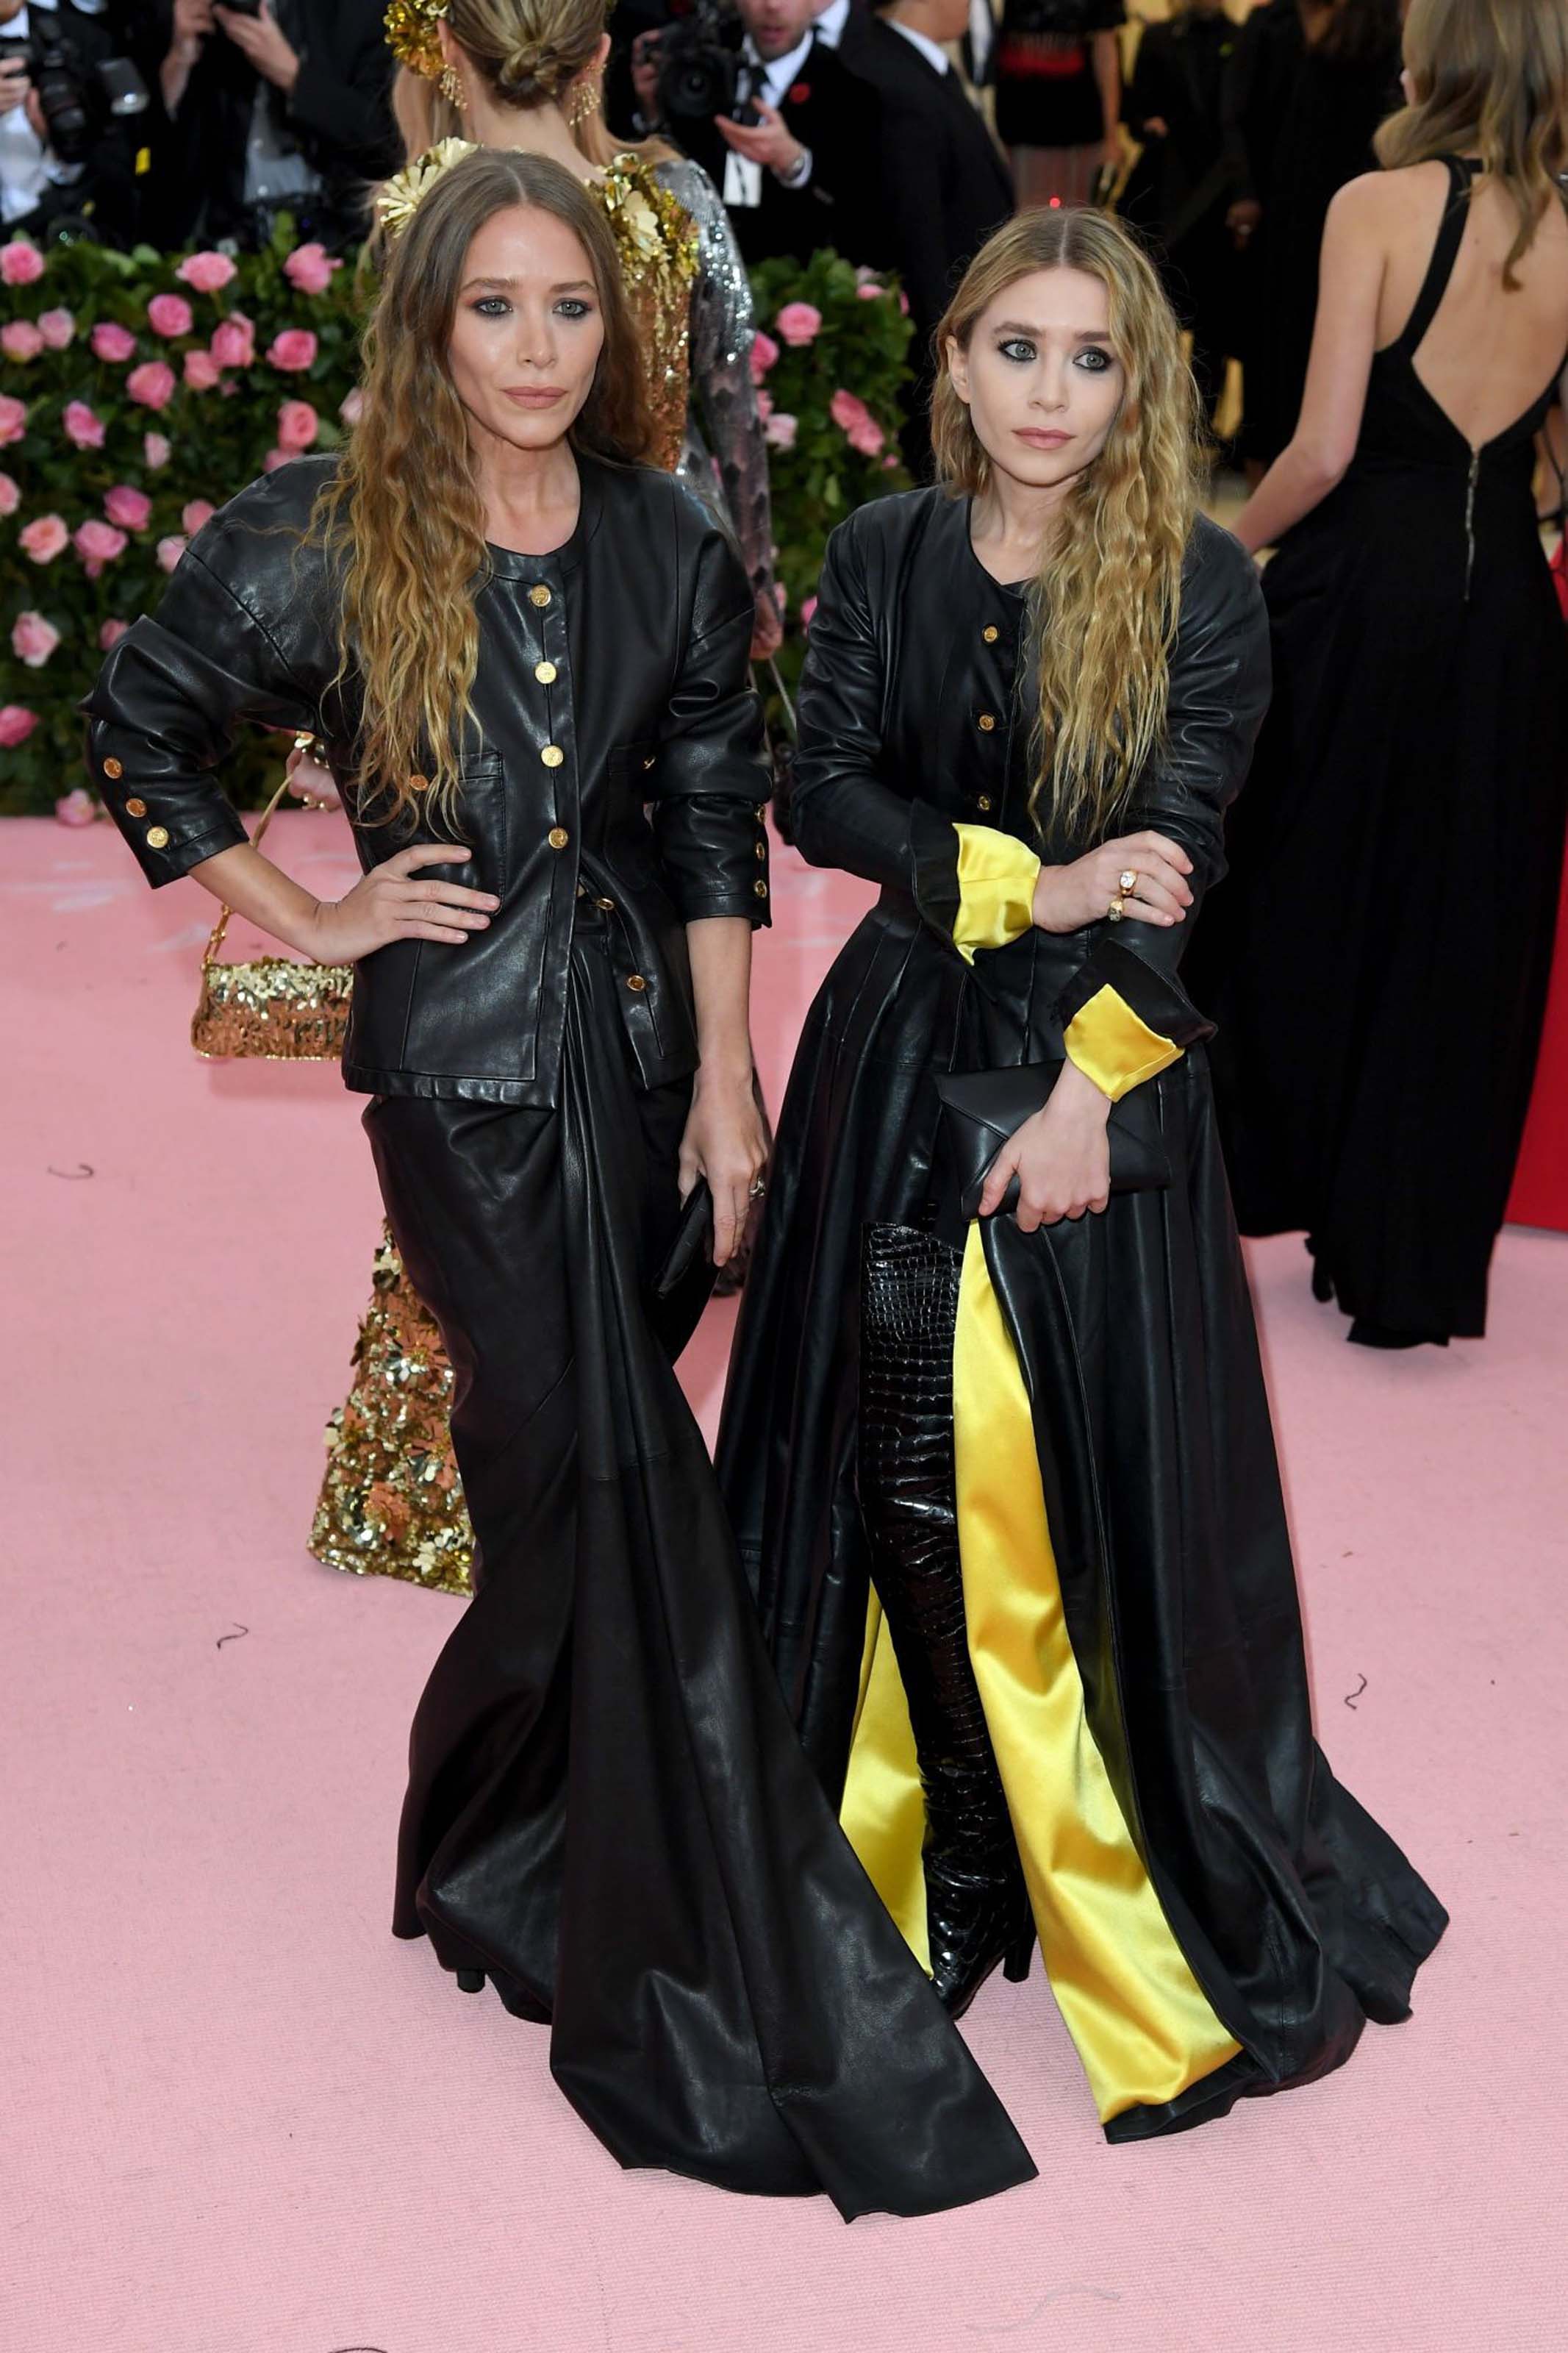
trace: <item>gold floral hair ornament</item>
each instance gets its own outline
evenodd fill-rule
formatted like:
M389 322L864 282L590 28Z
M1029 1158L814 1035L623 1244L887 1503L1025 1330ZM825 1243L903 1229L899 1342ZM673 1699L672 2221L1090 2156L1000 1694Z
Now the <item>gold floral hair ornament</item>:
M437 22L447 15L447 0L390 0L384 18L388 45L398 62L433 80L439 80L445 63L436 32Z
M403 233L423 199L451 167L479 150L474 143L454 136L440 142L384 183L374 198L374 208L379 224L388 237L395 238Z

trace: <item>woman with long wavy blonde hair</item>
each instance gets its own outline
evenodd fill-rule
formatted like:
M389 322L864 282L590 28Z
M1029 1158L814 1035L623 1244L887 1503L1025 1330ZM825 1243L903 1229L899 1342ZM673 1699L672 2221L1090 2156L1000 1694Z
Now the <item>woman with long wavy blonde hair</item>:
M745 1011L752 935L768 911L760 716L749 677L751 586L727 540L664 473L636 463L646 424L610 233L574 176L537 157L482 152L455 165L420 197L385 271L348 458L297 459L237 496L191 543L157 612L125 635L90 696L89 754L103 796L153 883L188 874L297 950L356 966L344 1078L360 1093L389 1224L457 1370L452 1434L478 1539L474 1601L450 1629L415 1714L395 1871L393 1933L428 1944L465 1992L492 1985L511 2016L550 2025L550 2071L616 2158L758 2193L831 2195L841 2211L929 2211L1028 2178L1030 2159L860 1873L804 1757L767 1662L701 1438L672 1369L712 1282L700 1243L729 1254L763 1161ZM321 733L342 784L364 876L340 903L321 905L251 845L211 775L240 723L258 721Z
M1350 1341L1391 1351L1481 1337L1487 1330L1490 1258L1509 1205L1552 971L1568 797L1568 681L1560 610L1542 543L1534 485L1537 436L1568 384L1568 10L1558 0L1412 0L1404 29L1407 102L1378 132L1380 169L1344 186L1327 217L1310 367L1295 433L1236 521L1244 546L1277 549L1264 576L1279 691L1233 843L1232 871L1198 950L1205 990L1220 1028L1219 1103L1237 1213L1244 1233L1304 1232L1318 1300L1339 1304Z
M1202 1018L1180 974L1268 693L1267 631L1254 569L1239 546L1197 512L1198 405L1173 314L1142 249L1102 215L1056 210L1019 216L976 256L940 329L933 430L941 485L865 507L829 543L802 686L795 820L803 853L881 887L812 1007L792 1078L721 1432L719 1469L776 1663L817 1769L871 1878L955 2015L999 1963L1025 1978L1036 1937L1110 2139L1167 2133L1341 2063L1369 2018L1395 2019L1446 1915L1401 1852L1334 1782L1314 1744L1294 1570L1250 1309L1215 1135Z

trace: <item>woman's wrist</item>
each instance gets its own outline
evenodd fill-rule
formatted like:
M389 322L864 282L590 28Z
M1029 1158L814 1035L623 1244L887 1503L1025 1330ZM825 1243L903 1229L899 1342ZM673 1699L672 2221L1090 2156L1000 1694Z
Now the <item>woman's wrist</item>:
M749 1047L739 1050L730 1048L700 1057L695 1081L696 1085L709 1090L739 1091L750 1095L753 1084L754 1068Z
M1066 1061L1047 1104L1062 1102L1065 1112L1086 1119L1107 1120L1113 1100L1070 1058Z

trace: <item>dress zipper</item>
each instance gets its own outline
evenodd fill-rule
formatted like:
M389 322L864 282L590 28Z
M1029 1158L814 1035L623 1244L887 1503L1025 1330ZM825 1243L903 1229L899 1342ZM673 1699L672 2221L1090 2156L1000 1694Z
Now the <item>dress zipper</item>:
M1465 602L1469 600L1475 554L1474 508L1480 452L1472 448L1468 470L1465 522L1467 554L1465 589Z

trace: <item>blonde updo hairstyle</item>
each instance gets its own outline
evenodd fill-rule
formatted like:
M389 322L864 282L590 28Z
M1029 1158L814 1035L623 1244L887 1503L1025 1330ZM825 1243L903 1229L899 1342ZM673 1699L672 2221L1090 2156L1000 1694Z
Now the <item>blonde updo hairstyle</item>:
M1094 210L1065 208L1020 214L992 236L972 262L936 332L932 437L938 476L952 495L983 496L993 480L993 462L953 383L947 352L950 341L965 353L983 313L1016 281L1044 269L1072 269L1100 280L1108 290L1109 343L1125 371L1124 394L1100 454L1072 484L1029 596L1038 658L1030 812L1042 837L1084 843L1102 839L1123 810L1164 733L1171 651L1179 617L1183 562L1197 510L1203 473L1201 406L1173 313L1151 261L1116 218Z

